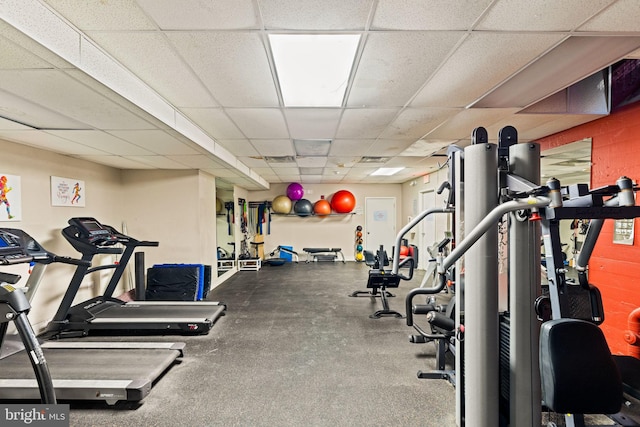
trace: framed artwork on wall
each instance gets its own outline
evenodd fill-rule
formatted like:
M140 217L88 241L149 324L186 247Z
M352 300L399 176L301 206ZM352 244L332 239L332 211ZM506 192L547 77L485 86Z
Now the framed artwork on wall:
M21 183L20 176L0 173L0 221L21 221Z
M51 202L52 206L61 206L84 207L86 202L85 193L86 193L84 181L72 178L67 178L51 176Z

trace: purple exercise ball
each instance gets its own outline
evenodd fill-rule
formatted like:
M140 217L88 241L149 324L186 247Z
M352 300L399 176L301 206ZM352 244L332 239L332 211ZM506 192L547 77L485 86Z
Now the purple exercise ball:
M287 187L286 196L293 201L301 200L304 194L303 186L301 184L297 183L292 183Z

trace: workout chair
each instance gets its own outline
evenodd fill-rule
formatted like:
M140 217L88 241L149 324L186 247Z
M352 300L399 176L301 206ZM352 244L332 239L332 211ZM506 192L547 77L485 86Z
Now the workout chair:
M623 391L621 378L602 331L593 323L577 319L562 318L548 321L542 324L540 336L540 367L542 386L542 397L544 405L554 412L566 414L616 414L621 408Z
M409 276L394 274L389 270L384 270L384 266L389 265L389 260L382 244L373 260L372 268L369 272L367 287L371 291L355 291L348 295L351 297L356 297L365 294L372 297L380 297L382 302L382 309L373 313L369 317L375 319L392 316L398 318L405 318L402 314L397 311L390 309L387 297L394 297L386 288L398 288L400 280L411 280L413 273L413 268L414 262L413 258L408 257L403 260L399 266L409 264ZM365 250L365 262L368 266L371 259L371 255L367 255Z

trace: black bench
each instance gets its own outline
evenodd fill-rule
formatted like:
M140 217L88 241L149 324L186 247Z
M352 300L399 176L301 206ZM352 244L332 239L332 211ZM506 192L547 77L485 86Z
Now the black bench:
M312 261L330 261L335 262L340 256L342 263L347 263L342 252L341 253L341 248L303 248L303 250L307 255L306 260L306 264Z

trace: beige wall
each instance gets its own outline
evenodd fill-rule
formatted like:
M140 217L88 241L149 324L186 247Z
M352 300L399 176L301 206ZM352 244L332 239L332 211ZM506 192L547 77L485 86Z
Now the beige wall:
M21 176L22 220L18 222L0 222L2 227L23 229L49 250L60 255L76 257L81 256L66 241L60 234L60 230L66 226L68 218L76 216L96 216L106 223L119 224L123 218L120 212L120 205L117 201L123 189L120 171L115 169L33 148L0 140L1 161L0 173ZM34 300L30 318L36 327L43 326L53 315L74 271L74 266L54 264L48 267L39 291ZM60 177L75 178L85 181L85 207L51 207L50 179L51 175ZM96 277L84 281L79 298L91 296L96 286ZM28 275L28 266L23 265L8 267L1 267L1 271L12 271L22 275L24 279L19 283L24 284Z
M353 193L356 199L355 215L316 217L306 217L271 215L271 234L264 237L265 242L264 246L266 255L279 245L291 246L304 258L302 249L306 247L340 247L347 260L354 261L354 251L355 229L358 224L364 226L365 221L364 210L366 197L396 197L396 207L402 206L402 186L398 184L378 184L374 185L354 184L345 185L333 184L304 184L305 193L304 198L314 203L324 195L327 200L337 190L345 189ZM287 184L274 184L269 191L253 191L248 194L248 201L270 201L277 196L286 193ZM397 207L396 218L398 231L404 223Z
M47 249L60 255L81 257L61 235L60 230L66 226L68 218L76 216L91 216L118 229L126 225L127 233L140 240L156 240L160 242L159 248L144 248L147 268L156 263L202 263L216 265L215 177L205 172L176 170L146 170L124 171L10 142L0 140L1 159L0 173L21 176L22 220L18 222L0 222L1 227L24 229ZM49 266L34 300L30 319L39 332L53 316L73 274L74 267L59 264ZM51 175L84 180L86 207L52 207L50 199L50 179ZM76 298L78 302L100 294L110 276L111 271L102 271L86 278ZM28 276L28 265L17 265L0 269L23 275L20 284L24 284ZM112 263L116 258L111 255L94 257L94 265ZM132 286L126 273L116 295Z

